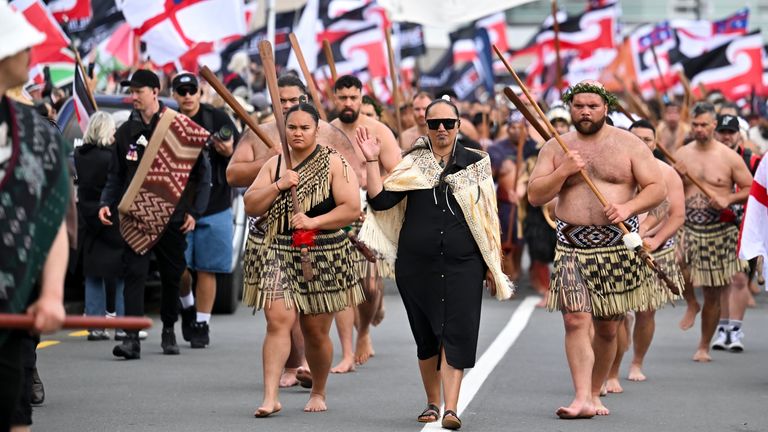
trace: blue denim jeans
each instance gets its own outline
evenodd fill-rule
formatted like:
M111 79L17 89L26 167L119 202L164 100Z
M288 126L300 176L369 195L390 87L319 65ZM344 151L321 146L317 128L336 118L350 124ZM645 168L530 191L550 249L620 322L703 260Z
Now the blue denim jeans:
M124 316L124 298L123 293L124 287L124 283L122 279L109 279L93 277L85 277L85 314L91 316L105 316L106 312L106 290L114 290L116 315L119 316Z

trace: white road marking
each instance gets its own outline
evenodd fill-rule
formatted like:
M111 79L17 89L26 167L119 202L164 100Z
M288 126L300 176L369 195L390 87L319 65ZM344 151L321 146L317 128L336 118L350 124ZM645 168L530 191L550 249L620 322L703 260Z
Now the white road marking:
M463 377L457 412L460 417L490 374L508 351L525 328L537 304L542 298L538 296L528 296L517 308L506 325L476 363L474 367ZM422 431L433 430L441 430L441 419L436 422L430 423L424 426ZM443 405L440 412L444 411Z

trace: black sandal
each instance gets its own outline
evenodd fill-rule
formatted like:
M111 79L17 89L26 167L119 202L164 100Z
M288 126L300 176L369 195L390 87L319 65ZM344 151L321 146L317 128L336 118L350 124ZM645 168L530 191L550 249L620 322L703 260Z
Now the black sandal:
M429 404L427 408L418 416L417 420L421 423L430 423L438 421L440 417L440 408L433 404Z
M450 410L446 410L443 416L442 423L442 427L446 429L454 430L458 430L462 426L462 422L454 411Z

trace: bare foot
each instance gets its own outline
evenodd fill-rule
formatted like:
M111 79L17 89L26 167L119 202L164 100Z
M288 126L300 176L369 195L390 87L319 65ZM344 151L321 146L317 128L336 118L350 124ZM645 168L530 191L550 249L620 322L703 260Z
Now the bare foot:
M355 356L355 363L359 365L365 364L370 358L375 356L375 353L373 349L370 334L369 332L367 335L361 336L358 334Z
M254 412L254 416L258 418L262 418L267 417L280 411L282 407L279 402L275 402L271 404L264 403Z
M605 382L602 384L600 391L600 396L606 396L608 393Z
M298 385L299 383L296 376L297 374L297 369L293 368L286 368L280 378L279 387L283 388L292 387Z
M307 369L302 367L297 369L296 377L302 388L312 388L313 383L311 371Z
M643 374L641 365L631 364L630 367L628 377L629 381L640 382L644 381L648 378Z
M703 362L703 363L711 361L711 357L709 353L706 349L698 349L694 355L693 360L697 362Z
M700 306L696 303L694 308L689 304L683 317L679 323L679 327L683 330L687 330L694 326L696 316L700 310Z
M304 409L305 412L322 412L328 410L325 401L325 397L322 395L312 393L308 402L305 406Z
M351 372L355 371L355 363L354 359L347 359L345 358L330 370L331 373L340 374Z
M610 411L602 402L600 398L601 397L593 397L593 406L595 407L595 411L596 415L601 416L605 416L610 415Z
M608 378L605 386L607 393L623 393L623 389L620 383L620 382L619 378Z
M374 315L372 319L371 324L375 327L376 327L382 322L385 317L386 309L385 311L384 300L382 297L380 304L380 306Z
M560 407L556 412L557 416L562 419L586 419L594 417L597 414L591 402L587 401L583 402L578 402L575 400L567 407Z

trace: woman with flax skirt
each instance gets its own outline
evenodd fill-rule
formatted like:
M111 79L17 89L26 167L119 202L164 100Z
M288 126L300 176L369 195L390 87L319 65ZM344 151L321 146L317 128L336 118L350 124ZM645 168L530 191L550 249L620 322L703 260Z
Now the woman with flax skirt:
M264 400L253 415L257 417L266 417L281 410L278 394L280 374L290 352L290 331L295 320L299 319L305 342L306 357L313 377L312 390L304 411L317 412L327 410L325 388L332 360L332 344L328 333L335 313L364 300L354 258L356 253L342 228L357 220L360 214L359 186L356 177L343 158L332 150L317 143L318 113L312 105L300 103L286 112L285 127L293 170L287 170L282 155L275 156L266 163L244 196L246 213L250 216L261 216L265 223L263 240L245 256L244 268L248 269L245 275L244 302L250 306L265 310L267 330L263 346ZM290 191L295 185L300 211L294 215ZM311 264L311 275L305 274L302 264L308 258Z
M417 417L420 423L439 421L441 400L446 404L441 426L450 429L459 429L462 425L457 413L460 387L464 369L473 367L475 362L484 279L490 291L500 299L510 298L512 291L511 283L502 271L499 222L489 156L485 152L465 149L456 139L459 128L459 110L449 101L437 99L425 109L429 136L421 137L382 184L377 161L381 143L363 128L358 128L356 140L367 160L368 191L368 205L373 211L367 217L361 232L361 239L387 259L395 259L395 276L417 347L418 364L427 398L427 408Z

